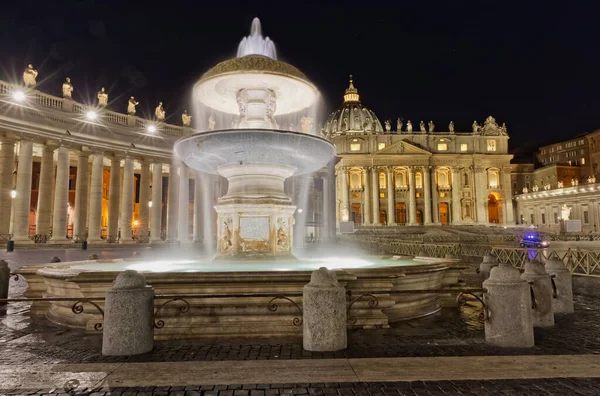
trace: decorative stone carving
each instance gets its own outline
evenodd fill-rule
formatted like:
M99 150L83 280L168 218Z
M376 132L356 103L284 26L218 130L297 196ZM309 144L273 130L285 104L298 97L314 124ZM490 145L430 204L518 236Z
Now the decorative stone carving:
M130 115L135 115L136 111L136 106L140 103L135 100L134 96L131 96L128 102L128 104L127 113Z
M402 131L403 123L402 118L398 118L397 121L397 132L401 132Z
M391 125L390 120L386 120L385 123L385 130L389 132L390 130L391 132Z
M449 132L454 133L455 127L454 122L452 121L450 121L448 128L449 128Z
M472 125L472 129L473 133L479 133L481 129L481 128L477 122L478 121L474 121Z
M188 114L187 109L185 109L181 117L183 126L189 127L191 126L192 116Z
M164 109L163 107L163 103L161 102L158 103L160 104L156 107L155 112L156 119L159 121L164 121L165 119L166 114Z
M589 176L587 180L588 184L593 184L597 181L596 180L595 176Z
M571 207L569 207L565 204L563 204L563 205L561 208L561 219L564 220L568 220L570 219Z
M210 115L208 121L208 129L210 130L214 130L215 128L216 123L215 119L213 115Z
M31 88L35 87L36 85L36 78L38 74L38 71L33 68L32 64L29 64L25 69L23 73L23 81L26 87Z
M522 190L524 194L527 193L528 193L528 189L525 185Z
M423 120L421 120L419 125L420 127L420 131L422 132L426 132L426 129L425 124Z
M62 91L64 99L65 98L71 99L72 98L73 86L69 77L68 76L62 86Z
M562 181L558 181L557 186L559 188L564 188L564 182ZM523 188L526 189L526 187Z
M100 91L97 94L98 102L99 106L106 107L108 103L108 95L105 91L105 89L103 86Z
M288 220L285 218L279 217L277 221L277 251L289 251L289 244L287 232L289 228Z
M232 232L232 218L225 218L221 224L222 230L221 235L221 239L219 242L219 249L221 253L233 253Z
M506 127L505 123L501 128L496 121L493 116L488 116L484 123L483 127L481 129L482 135L489 136L499 136L506 135Z
M306 116L301 118L300 122L301 124L301 128L302 132L307 133L311 133L313 130L314 119L311 117L306 117Z
M412 133L413 129L413 128L412 124L410 120L408 120L407 123L406 131L410 133Z
M433 121L430 120L428 123L428 132L433 133L434 131L435 126L433 122Z

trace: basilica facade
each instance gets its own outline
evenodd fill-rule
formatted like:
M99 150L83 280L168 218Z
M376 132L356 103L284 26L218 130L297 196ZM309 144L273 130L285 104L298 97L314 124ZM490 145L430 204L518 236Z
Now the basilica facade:
M505 125L499 126L493 117L488 117L481 126L475 121L470 132L454 131L454 123L450 122L446 130L436 130L434 123L421 121L418 127L413 128L411 121L398 119L394 132L390 121L381 124L375 113L362 104L358 92L352 81L345 92L342 105L330 115L324 126L323 134L333 142L340 159L336 166L336 210L338 223L353 222L357 226L385 226L431 224L445 225L494 224L514 224L514 219L511 188L511 164L512 155L508 154L508 136Z

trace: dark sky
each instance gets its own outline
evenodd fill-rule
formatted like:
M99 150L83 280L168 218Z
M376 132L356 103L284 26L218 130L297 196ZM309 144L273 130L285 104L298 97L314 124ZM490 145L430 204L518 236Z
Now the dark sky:
M461 1L328 2L200 1L30 1L4 3L0 15L0 78L11 81L20 78L24 66L31 62L40 72L40 90L60 95L60 84L69 75L75 87L74 99L89 102L102 85L108 88L113 110L125 111L127 97L134 94L139 101L139 113L150 115L158 101L164 101L167 112L177 124L183 107L190 107L190 87L209 67L234 55L241 38L249 33L250 22L256 15L262 19L263 33L275 41L280 59L296 65L322 90L328 111L340 105L348 74L353 73L363 103L375 111L381 120L403 117L414 122L431 120L444 129L451 118L460 130L469 130L474 118L481 122L490 114L507 124L513 148L532 144L537 145L571 137L600 127L600 64L598 6L591 6L592 2L492 1L467 2Z

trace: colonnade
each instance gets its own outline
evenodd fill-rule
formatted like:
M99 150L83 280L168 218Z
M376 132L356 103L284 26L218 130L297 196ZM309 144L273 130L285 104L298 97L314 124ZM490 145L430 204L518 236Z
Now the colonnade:
M136 157L130 154L98 151L79 147L75 148L55 143L42 143L38 185L37 206L34 220L30 220L33 177L33 141L0 136L0 238L11 239L19 244L33 243L29 231L34 221L36 235L48 237L47 244L62 244L85 240L89 243L117 242L122 243L134 243L133 233L138 235L137 242L161 242L163 201L163 173L165 166L160 159ZM168 184L167 217L167 236L172 241L189 242L191 237L188 225L189 191L189 171L185 165L174 162L170 167ZM206 174L205 185L199 182L195 184L193 236L197 240L204 240L204 215L198 212L203 210L202 197L211 195L202 194L202 188L211 189L212 179ZM107 235L103 239L102 230L105 158L110 160L110 173L108 191ZM77 157L74 208L69 206L70 158L74 151ZM134 219L135 162L140 164L139 179L139 204L137 214ZM73 216L72 239L68 237L69 215ZM14 157L18 143L18 158Z

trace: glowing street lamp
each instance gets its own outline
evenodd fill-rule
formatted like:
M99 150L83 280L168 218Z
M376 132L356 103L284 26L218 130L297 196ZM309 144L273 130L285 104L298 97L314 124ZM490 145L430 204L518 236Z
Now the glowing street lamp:
M155 133L157 130L156 126L152 125L150 125L147 127L147 131L151 133Z
M24 92L20 90L17 90L12 93L12 95L13 99L18 102L23 102L26 98L26 96Z
M148 203L148 207L150 207L151 208L153 203L152 203L151 199Z
M12 189L10 194L12 199L16 198L17 194L16 190L14 189Z
M86 118L91 121L96 120L98 115L97 114L95 111L88 111L86 114Z

